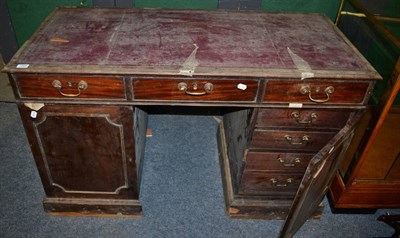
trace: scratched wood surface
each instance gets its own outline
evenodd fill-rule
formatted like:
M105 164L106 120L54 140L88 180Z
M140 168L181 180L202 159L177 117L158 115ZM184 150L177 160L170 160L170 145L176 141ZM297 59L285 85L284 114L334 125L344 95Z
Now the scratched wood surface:
M26 44L6 70L14 72L38 71L43 72L52 67L63 68L72 72L93 73L101 73L103 69L112 66L115 73L157 72L170 70L177 73L194 49L198 47L195 57L198 64L194 74L212 69L221 74L240 75L240 70L244 70L250 76L258 70L298 70L288 50L288 46L293 53L305 60L312 70L366 72L377 78L376 73L343 37L327 18L317 14L291 14L256 12L200 11L147 9L143 10L133 9L97 9L61 8L52 14L37 32L33 38ZM29 69L17 69L16 64L29 64ZM222 69L222 73L214 69Z

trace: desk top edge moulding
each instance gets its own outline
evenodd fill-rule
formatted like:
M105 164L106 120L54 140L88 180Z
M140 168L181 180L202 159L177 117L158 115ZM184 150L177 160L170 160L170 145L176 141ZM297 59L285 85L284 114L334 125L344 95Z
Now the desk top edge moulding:
M321 213L320 203L341 162L368 101L376 81L382 78L327 17L317 14L187 10L102 8L57 8L43 23L33 36L26 42L2 71L8 73L31 150L45 191L44 210L51 214L75 215L142 216L142 208L139 198L146 141L147 115L159 109L178 110L179 106L185 106L181 113L204 114L211 107L221 109L217 137L226 214L233 218L268 219L286 219L279 237L292 237L307 219L318 218Z

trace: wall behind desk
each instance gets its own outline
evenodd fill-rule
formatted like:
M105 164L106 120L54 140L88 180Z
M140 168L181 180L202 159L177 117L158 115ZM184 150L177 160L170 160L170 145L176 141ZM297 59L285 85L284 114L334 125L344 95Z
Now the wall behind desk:
M7 4L11 18L15 33L19 46L21 46L35 31L39 27L41 23L56 7L61 6L81 6L81 4L91 6L92 4L92 0L34 0L36 1L28 0L7 0Z

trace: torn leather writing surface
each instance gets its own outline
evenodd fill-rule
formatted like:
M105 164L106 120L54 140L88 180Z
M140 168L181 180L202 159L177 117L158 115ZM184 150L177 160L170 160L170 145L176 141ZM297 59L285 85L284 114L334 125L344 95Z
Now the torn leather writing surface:
M301 71L301 80L302 80L306 78L312 78L314 77L314 73L313 73L311 68L308 62L303 59L292 51L288 46L287 48L288 52L291 58L295 65L296 65L297 69Z
M197 49L199 48L196 44L192 44L196 47L195 48L190 55L185 61L182 65L182 67L179 71L179 74L187 76L192 76L196 68L199 64L196 58Z

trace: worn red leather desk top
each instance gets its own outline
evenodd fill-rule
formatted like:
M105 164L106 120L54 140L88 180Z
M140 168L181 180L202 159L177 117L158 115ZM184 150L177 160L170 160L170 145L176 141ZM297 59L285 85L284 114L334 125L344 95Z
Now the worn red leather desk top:
M312 70L321 76L327 71L342 77L355 74L357 78L365 78L378 77L375 72L326 17L316 14L292 14L257 12L201 11L176 10L68 8L60 8L53 13L36 33L32 40L25 45L6 70L10 72L26 72L67 71L71 73L99 73L103 72L121 74L179 74L179 70L196 47L195 58L198 63L193 75L260 76L277 76L294 77L299 73L292 56L288 53L288 47L296 55L305 60ZM17 64L29 64L29 69L18 69Z

